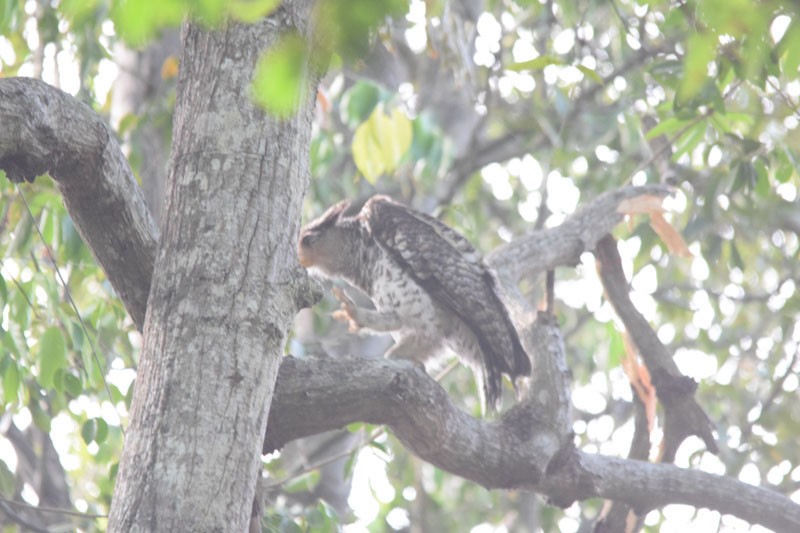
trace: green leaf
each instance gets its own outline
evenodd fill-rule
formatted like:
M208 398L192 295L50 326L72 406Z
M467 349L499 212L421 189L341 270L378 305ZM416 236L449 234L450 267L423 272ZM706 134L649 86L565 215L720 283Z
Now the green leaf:
M19 370L16 362L9 358L9 364L5 369L3 375L3 391L5 404L9 404L17 401L20 382Z
M115 480L116 479L119 467L119 463L115 462L110 466L109 471L109 478L113 480Z
M11 243L6 250L6 254L10 256L21 256L26 252L31 243L31 238L33 231L33 220L26 212L25 216L22 216L14 229L14 236Z
M198 0L189 4L191 7L191 13L193 17L207 27L213 27L218 25L224 21L226 14L226 5L224 0Z
M270 50L263 55L258 63L251 88L255 102L269 112L279 117L287 117L292 115L297 109L301 101L305 100L305 87L307 59L308 51L305 43L299 35L293 33L285 36Z
M745 264L737 247L734 240L729 241L730 255L731 263L737 268L743 271L747 270L746 269Z
M39 223L42 230L42 235L46 244L51 247L53 246L53 237L55 234L55 215L48 209L42 211L42 217Z
M738 166L734 180L729 189L728 193L731 194L742 189L749 190L753 189L757 180L757 173L754 164L749 161L743 161Z
M107 422L101 418L95 418L95 425L96 429L95 431L94 440L99 444L105 441L108 435L109 429Z
M120 119L118 127L117 132L120 137L125 137L125 135L132 131L138 124L140 120L140 116L136 114L132 113L127 113Z
M767 198L770 191L769 170L764 157L757 157L754 163L757 177L754 186L754 192L762 198Z
M375 85L363 81L359 81L344 94L341 101L342 121L354 127L366 120L380 100L380 91Z
M685 153L692 151L700 142L704 140L707 127L706 121L699 121L682 134L675 144L675 152L672 156L676 159Z
M66 217L62 225L62 234L61 238L64 245L62 252L64 253L64 259L69 263L76 263L80 260L81 252L85 249L83 241L74 225L70 217Z
M778 166L775 172L775 179L780 183L784 183L788 182L794 172L794 168L785 151L777 151Z
M533 59L509 65L507 68L512 71L535 70L541 70L545 67L551 65L563 65L564 61L555 56L547 55L543 55Z
M81 379L77 376L66 371L63 375L63 388L70 396L75 397L79 396L83 391L83 387Z
M594 70L590 68L583 65L576 65L576 68L580 71L589 79L599 84L603 84L603 80L601 76Z
M382 452L388 457L390 454L385 444L377 441L375 440L371 440L368 444L369 446L378 450Z
M5 460L0 460L0 494L12 494L16 489L15 474L9 469Z
M345 61L354 62L368 55L372 42L371 38L374 28L385 21L387 17L401 16L408 12L408 0L349 0L345 2L338 0L322 0L317 3L316 15L320 24L320 34L327 36L335 49Z
M37 428L38 428L44 432L49 432L51 428L51 419L49 415L40 407L38 402L29 404L29 407L33 421Z
M679 131L690 122L673 117L664 120L648 131L644 138L649 140L662 135L669 135Z
M73 28L79 27L93 22L93 19L100 3L100 0L62 0L59 5L59 9L71 23Z
M122 393L118 387L113 384L108 384L111 395L111 399L112 403L116 403L124 401L126 397Z
M705 259L710 263L715 263L719 261L722 249L722 238L717 235L711 235L707 237Z
M11 28L11 23L14 17L14 12L18 7L16 2L3 1L5 2L0 2L0 34L7 34ZM18 9L22 9L20 5Z
M117 34L131 46L142 46L155 37L160 30L169 27L178 27L184 19L188 9L188 3L184 0L115 0L112 6L111 15Z
M722 95L714 80L707 79L698 90L690 92L681 88L676 94L673 103L673 108L676 114L682 118L692 118L698 115L698 107L705 106L714 110L715 114L725 113L726 109Z
M780 47L785 49L785 54L783 58L783 71L789 73L797 73L800 66L800 24L795 16L790 24L780 42Z
M311 471L298 476L285 485L284 490L288 493L294 493L308 491L314 487L319 482L319 471Z
M346 430L351 433L357 433L364 429L365 425L363 422L355 422L357 423L352 423L347 425Z
M38 382L45 388L51 388L54 384L54 377L57 371L66 367L67 363L65 342L61 330L53 326L46 330L39 341L39 352L38 356L39 370L39 375Z
M367 181L374 184L381 175L395 170L411 145L412 137L412 123L398 107L389 114L384 113L383 106L378 105L368 119L356 129L352 143L352 151L355 164Z
M14 354L17 358L20 356L20 352L12 334L7 331L2 335L2 346L6 349L7 353Z
M684 69L683 62L678 60L666 60L653 63L649 70L650 74L658 81L663 84L669 86L674 86L675 82L680 79Z
M708 64L716 57L717 39L713 33L708 32L702 33L698 32L693 34L688 38L687 47L687 53L684 65L684 77L680 89L680 100L685 101L691 99L701 91L708 78Z
M58 393L63 393L64 373L65 375L64 368L57 369L52 377L52 386Z
M279 4L279 0L229 0L227 6L229 13L235 18L241 21L249 23L254 23L271 13Z
M85 444L89 444L95 440L96 428L96 419L92 418L85 421L81 428L81 436Z
M610 340L608 352L608 362L606 371L608 371L619 366L624 353L624 345L622 336L614 325L613 321L609 321L606 325L607 335Z
M712 121L718 123L720 132L725 134L729 134L733 132L740 132L743 130L749 129L754 123L754 115L747 113L741 113L728 112L724 113L716 113L711 117Z
M359 453L355 450L349 454L344 466L344 475L346 478L350 478L352 474L355 463Z

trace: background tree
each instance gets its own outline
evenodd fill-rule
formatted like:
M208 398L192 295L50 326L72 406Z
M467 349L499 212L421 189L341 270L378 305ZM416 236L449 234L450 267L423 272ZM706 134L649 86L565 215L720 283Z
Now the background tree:
M306 215L315 215L335 200L386 192L459 228L515 281L527 306L543 298L539 273L575 258L575 248L560 256L566 233L547 249L537 231L589 220L601 234L580 241L580 266L557 269L555 310L565 349L543 341L535 344L565 355L572 377L573 418L568 420L580 452L649 458L721 474L797 497L798 376L798 184L797 155L800 35L794 4L779 2L592 2L401 2L404 15L385 18L397 5L350 4L346 13L367 13L371 31L352 31L351 19L327 2L325 40L338 44L332 65L321 85L310 145L312 178ZM73 101L3 80L0 167L13 179L51 170L72 213L69 218L51 181L39 179L30 187L1 182L3 390L2 509L10 523L44 526L69 523L87 529L106 525L89 515L107 513L131 397L133 369L144 375L138 356L149 274L110 267L103 259L127 251L127 266L142 265L141 252L154 253L153 226L133 225L141 237L131 245L100 240L90 245L107 273L99 271L71 221L81 224L81 195L47 165L36 167L36 140L15 134L17 125L58 118L46 111L72 109ZM457 368L442 379L446 397L423 376L379 360L356 362L340 356L380 356L386 339L354 339L327 318L336 303L327 296L322 304L297 316L288 351L299 358L283 364L266 444L355 423L265 457L266 528L327 527L462 530L481 525L512 530L614 528L630 509L605 505L594 499L559 511L520 491L487 491L472 481L500 487L499 478L482 478L460 468L454 442L439 456L426 449L425 416L458 416L449 402L475 415L477 397L469 374ZM107 56L119 36L142 44L159 24L181 21L184 11L136 11L137 3L48 3L4 4L0 45L3 75L30 74L68 90L108 117L113 63ZM643 217L615 230L617 246L599 238L617 222L616 208L627 193L590 204L594 197L630 184L669 183L676 187L670 221L687 242L692 257L673 256ZM683 499L665 493L669 469L623 470L625 462L595 463L581 454L589 468L611 465L634 481L651 472L650 490L630 495L594 485L591 494L646 508L674 501L731 512L739 509L713 504L735 490L749 499L765 496L716 479L690 478L707 498ZM273 111L304 82L296 69L275 70L306 49L287 37L255 77L255 91ZM648 528L742 529L742 522L716 513L671 505L646 515ZM385 390L398 374L413 385L394 410L436 397L440 410L418 409L421 418L394 418L385 394L375 396L369 413L336 402ZM169 125L170 90L118 120L121 139L134 141L143 129ZM702 420L670 415L669 391L702 407L716 429L716 442L686 436L685 428L702 433ZM649 357L660 349L700 386L695 393L679 378L673 392ZM564 476L505 484L555 496L570 483ZM131 141L127 160L144 181L151 156ZM48 129L73 154L103 136L59 137L66 129ZM115 155L90 168L106 180L115 168L124 175L127 162ZM236 66L230 87L244 103L251 76ZM797 513L767 498L763 523ZM12 500L90 513L75 517L13 505ZM130 188L115 193L131 213L142 213ZM205 70L182 60L188 87ZM264 140L274 139L271 119L258 114ZM168 82L172 79L170 58L152 71ZM212 9L195 15L207 25L223 15ZM191 209L172 207L165 215L183 219ZM287 254L295 216L281 242ZM390 433L358 422L390 423ZM506 461L532 459L515 448ZM192 382L183 364L174 379ZM229 13L246 21L261 18L241 11ZM48 102L11 112L19 102ZM196 64L220 69L210 55ZM38 136L40 145L52 149L54 138ZM287 425L286 418L309 421L306 427ZM248 489L242 491L239 508L249 507ZM69 289L69 297L54 272L56 264ZM173 151L173 172L186 162ZM539 363L539 376L560 376ZM625 203L624 211L641 210L644 205ZM353 479L349 511L343 500ZM95 210L98 195L82 197ZM273 227L258 238L278 238ZM125 304L114 298L106 274ZM579 203L589 210L570 218ZM461 428L481 431L465 418ZM225 180L231 191L247 187ZM86 132L105 131L97 121ZM261 336L279 342L282 332ZM286 191L296 203L300 190ZM338 376L338 389L325 388Z

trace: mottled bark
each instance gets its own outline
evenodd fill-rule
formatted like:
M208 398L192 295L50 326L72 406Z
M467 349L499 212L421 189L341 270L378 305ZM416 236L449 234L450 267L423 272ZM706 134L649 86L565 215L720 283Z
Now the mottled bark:
M301 205L309 176L308 161L313 100L308 96L295 116L283 122L268 116L253 104L247 92L260 54L290 28L308 32L309 1L287 4L256 25L231 24L212 33L190 23L183 29L183 47L162 238L153 277L144 332L145 339L109 523L109 531L244 531L249 521L272 390L291 319L302 304L307 278L293 256ZM315 95L314 76L310 77L305 95Z

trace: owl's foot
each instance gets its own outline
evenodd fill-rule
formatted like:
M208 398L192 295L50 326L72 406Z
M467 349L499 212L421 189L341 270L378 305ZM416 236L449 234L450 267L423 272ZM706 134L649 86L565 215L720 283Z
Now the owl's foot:
M358 332L361 328L361 327L358 321L358 309L356 305L345 293L341 288L333 287L333 291L334 295L341 304L340 309L332 313L332 317L336 320L347 323L349 332L353 333Z
M341 308L332 314L334 319L347 323L350 332L357 333L364 335L397 331L403 327L403 322L401 318L397 313L391 312L385 312L359 307L349 298L341 288L334 287L333 292L335 296L341 303Z

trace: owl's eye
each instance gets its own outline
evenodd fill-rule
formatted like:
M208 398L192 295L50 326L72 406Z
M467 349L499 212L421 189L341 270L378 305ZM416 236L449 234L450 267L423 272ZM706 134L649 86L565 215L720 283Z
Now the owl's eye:
M309 233L309 234L304 235L301 239L300 243L302 247L311 246L317 239L317 235Z

